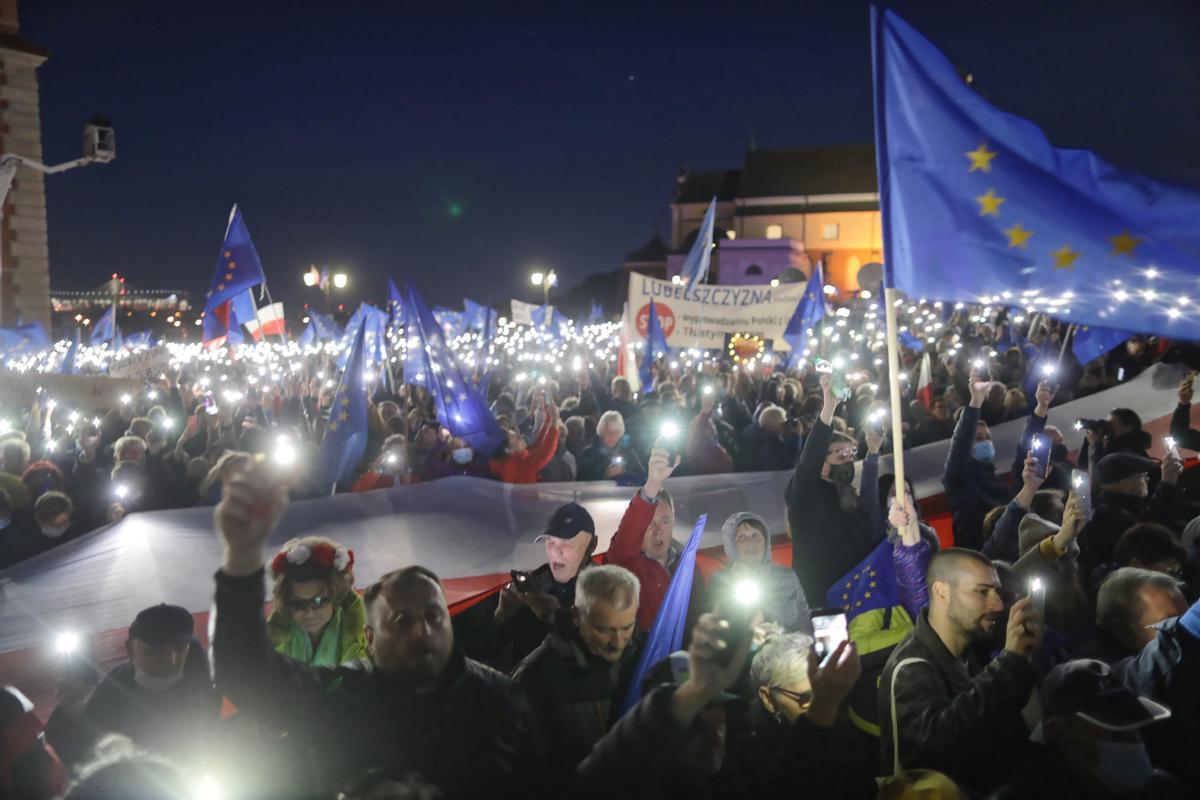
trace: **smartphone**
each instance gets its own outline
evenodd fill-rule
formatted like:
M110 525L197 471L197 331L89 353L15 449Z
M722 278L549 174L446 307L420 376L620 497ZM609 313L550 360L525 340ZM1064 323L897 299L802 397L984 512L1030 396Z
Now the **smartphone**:
M865 422L865 425L868 432L874 435L881 436L884 434L884 420L887 415L887 411L883 409L877 409L869 414Z
M1044 619L1045 615L1045 585L1043 581L1040 577L1035 576L1030 579L1029 586L1029 596L1031 599L1031 603L1040 618Z
M841 611L823 610L812 615L812 621L814 633L814 650L822 661L844 641L848 640L848 621L845 613Z
M1179 459L1180 455L1174 438L1169 436L1164 438L1164 444L1167 450L1168 456L1175 459Z
M1124 381L1125 376L1125 368L1118 368L1117 378L1118 382Z
M1032 437L1030 451L1035 460L1037 476L1043 478L1047 477L1049 466L1051 443L1048 437L1039 434Z
M992 381L992 376L988 363L985 358L979 357L972 361L970 372L970 380L973 382Z
M515 570L511 570L510 575L512 579L512 584L516 591L523 594L531 591L533 587L533 583L528 573L523 571Z
M728 622L729 627L722 637L726 644L725 648L717 653L714 659L718 663L725 665L730 663L739 649L753 634L751 625L755 616L761 608L757 583L754 591L744 592L742 586L736 586L732 595L719 600L714 610L716 614Z
M1077 469L1072 471L1072 491L1080 500L1081 509L1085 519L1090 521L1093 516L1092 497L1090 477L1086 471Z

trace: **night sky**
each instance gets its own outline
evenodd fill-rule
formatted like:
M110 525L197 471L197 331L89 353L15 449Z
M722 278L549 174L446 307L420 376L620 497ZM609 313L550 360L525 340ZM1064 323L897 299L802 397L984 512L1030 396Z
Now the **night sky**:
M432 302L536 297L526 277L536 263L555 267L564 286L615 267L655 229L669 234L668 208L678 170L739 167L752 130L759 148L782 148L872 141L868 3L679 3L119 2L22 0L22 33L53 53L40 71L43 142L47 162L78 157L81 125L96 111L110 116L118 133L117 161L46 178L53 287L89 289L117 270L135 286L189 289L203 299L231 205L240 203L276 298L295 303L318 298L300 279L309 263L344 267L352 277L347 302L381 295L385 276L412 280ZM1200 186L1200 9L1186 2L906 2L892 5L975 79L974 86L995 104L1038 123L1058 146L1087 147L1125 168Z

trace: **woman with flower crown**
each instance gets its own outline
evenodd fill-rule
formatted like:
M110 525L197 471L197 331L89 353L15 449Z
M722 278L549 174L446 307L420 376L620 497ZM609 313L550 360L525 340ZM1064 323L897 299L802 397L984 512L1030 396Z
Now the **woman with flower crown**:
M365 634L365 608L362 599L353 586L354 552L325 537L309 536L289 540L270 563L274 607L267 624L276 650L299 661L316 666L334 665L368 657Z

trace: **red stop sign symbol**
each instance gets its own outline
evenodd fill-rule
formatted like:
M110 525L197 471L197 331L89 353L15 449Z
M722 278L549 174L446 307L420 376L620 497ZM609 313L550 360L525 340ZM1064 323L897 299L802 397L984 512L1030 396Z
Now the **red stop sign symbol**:
M670 337L675 327L675 318L673 312L664 303L654 303L659 323L665 337ZM650 306L648 302L636 313L636 325L638 334L643 337L647 336L649 321Z

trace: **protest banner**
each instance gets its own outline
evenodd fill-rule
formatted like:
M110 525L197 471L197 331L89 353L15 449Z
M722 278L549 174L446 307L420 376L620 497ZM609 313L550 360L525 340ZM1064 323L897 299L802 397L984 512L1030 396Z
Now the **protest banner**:
M512 313L511 318L514 323L529 326L534 326L533 312L541 308L540 304L529 303L513 299L511 302ZM548 311L552 320L554 306L549 306Z
M699 285L689 293L685 286L633 273L630 277L628 307L636 325L638 336L645 338L647 330L649 305L652 299L669 346L673 348L697 347L711 349L723 349L726 336L733 333L753 334L770 341L777 352L789 350L783 334L805 290L805 283L784 284L777 287L766 285Z
M0 377L0 404L8 407L28 405L32 403L39 387L44 388L43 401L54 400L59 406L67 406L83 410L120 408L122 396L134 394L144 386L141 381L103 376L65 375L50 373L3 373Z
M171 357L171 353L166 347L156 346L130 355L114 362L109 369L109 376L115 378L127 378L141 381L152 380L167 371Z

